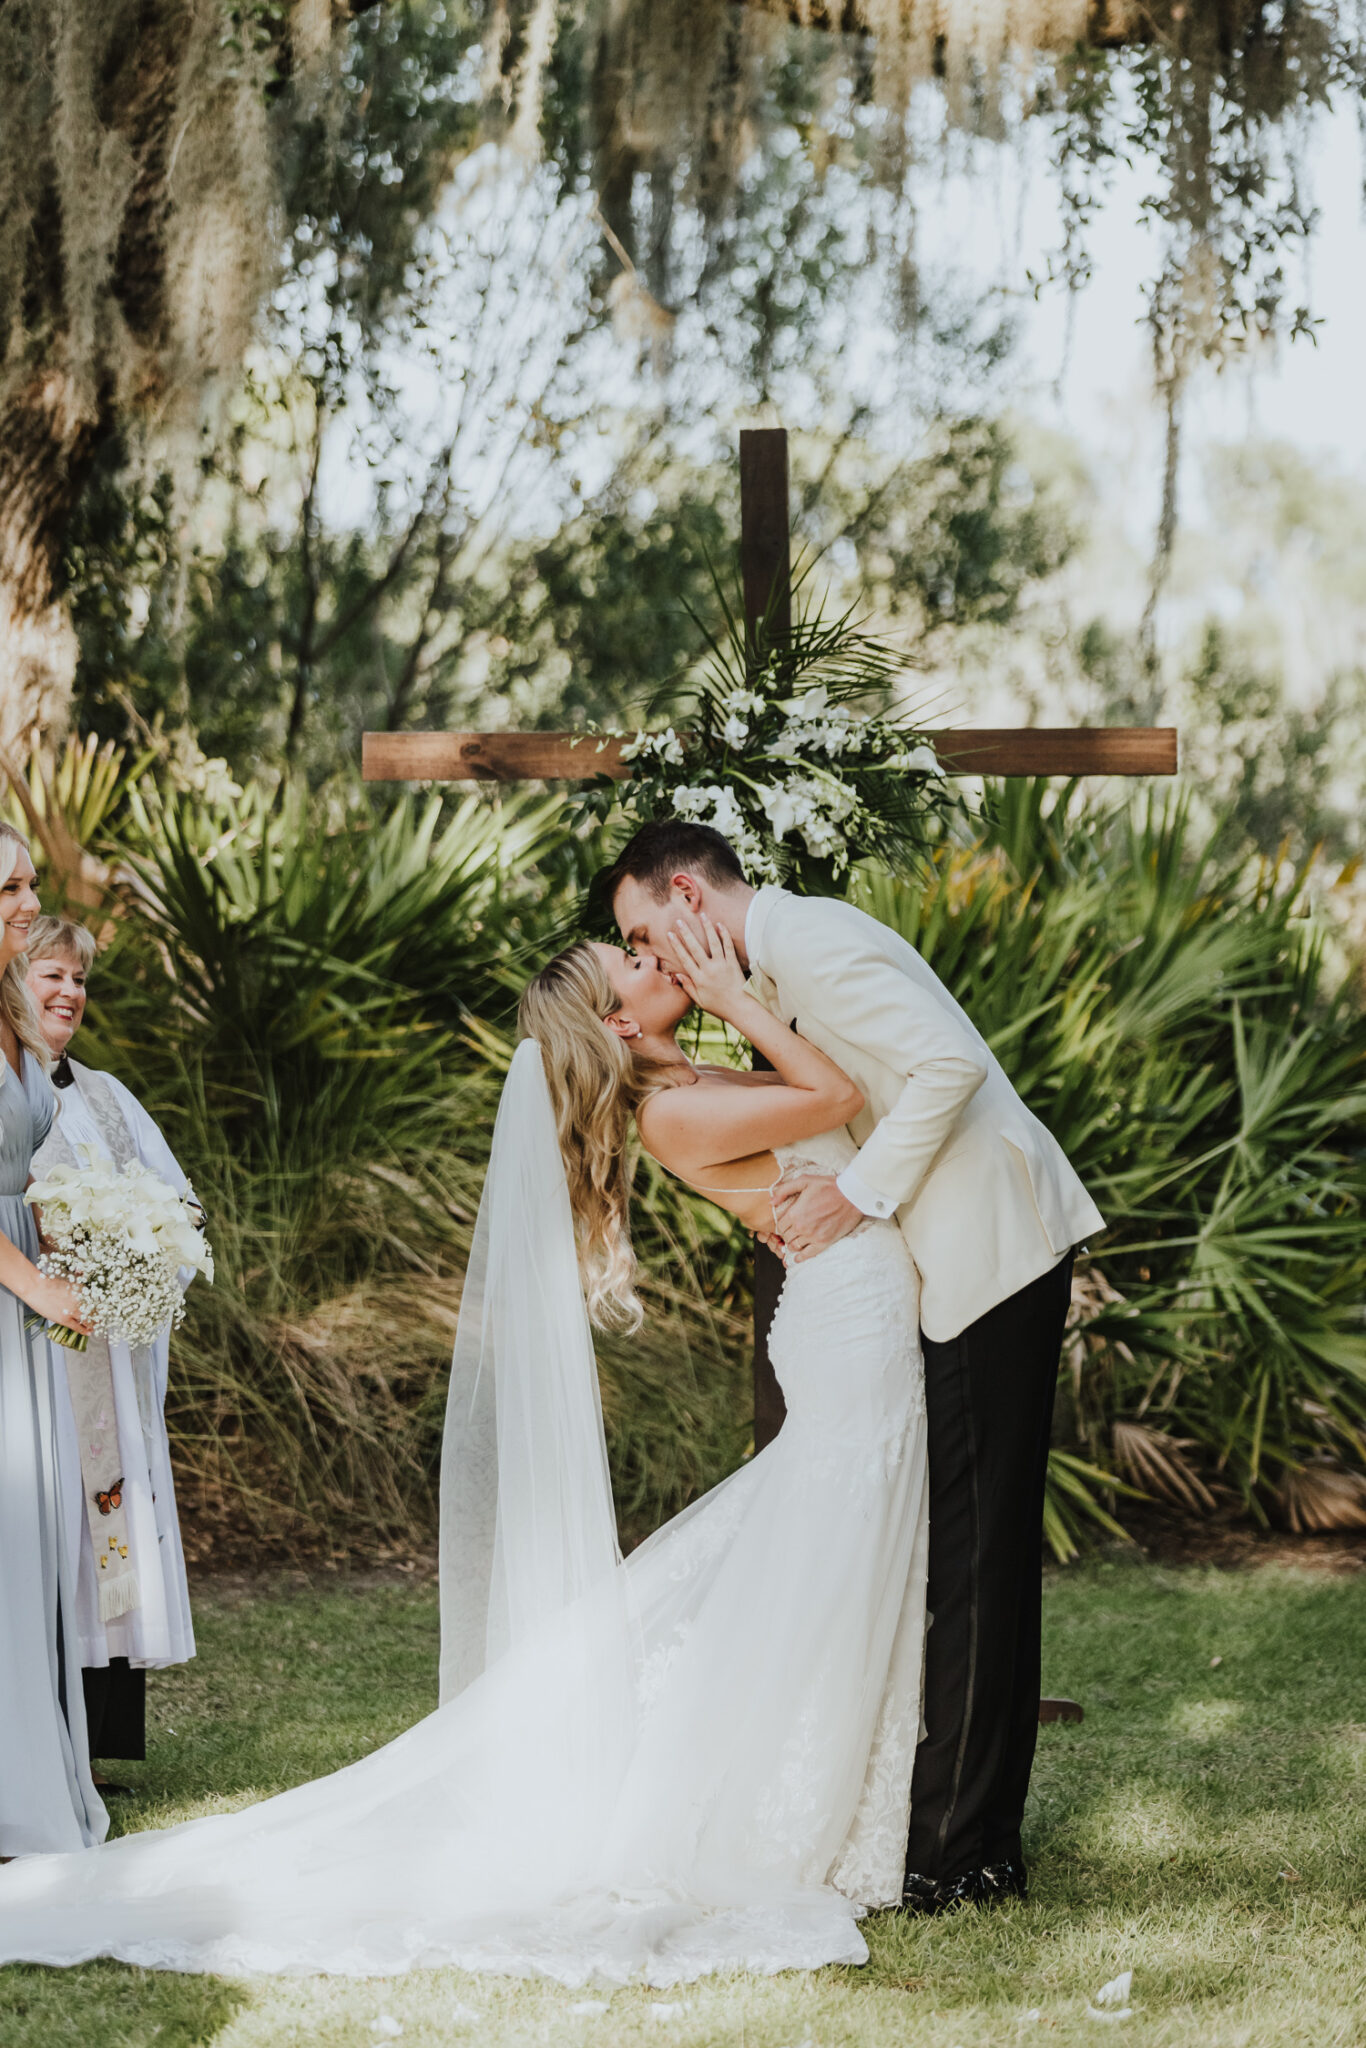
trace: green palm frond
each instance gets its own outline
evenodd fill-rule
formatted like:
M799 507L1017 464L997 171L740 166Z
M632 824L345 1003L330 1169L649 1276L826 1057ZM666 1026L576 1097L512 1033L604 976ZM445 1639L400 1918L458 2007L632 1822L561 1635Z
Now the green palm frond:
M1277 1495L1283 1473L1322 1445L1322 1427L1306 1414L1328 1415L1359 1465L1366 1432L1366 1026L1356 1002L1328 985L1322 936L1305 910L1304 871L1246 873L1215 834L1197 841L1180 795L1109 813L1085 806L1078 791L1017 782L993 792L987 829L972 849L941 849L927 885L863 873L858 900L916 944L965 1005L1024 1094L1076 1162L1110 1224L1092 1251L1119 1298L1088 1316L1085 1373L1063 1396L1073 1440L1095 1466L1090 1475L1059 1465L1053 1475L1050 1538L1058 1548L1078 1539L1066 1506L1082 1485L1099 1506L1115 1485L1106 1474L1111 1422L1144 1413L1197 1446L1208 1473L1260 1514Z

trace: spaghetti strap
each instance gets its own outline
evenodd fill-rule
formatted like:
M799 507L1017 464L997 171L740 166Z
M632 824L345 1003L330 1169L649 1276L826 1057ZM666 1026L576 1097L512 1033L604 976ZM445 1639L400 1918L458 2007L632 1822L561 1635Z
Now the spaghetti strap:
M718 1185L683 1182L697 1193L723 1193L729 1196L740 1194L761 1193L767 1195L770 1213L776 1227L778 1222L775 1199L776 1191L781 1182L782 1176L781 1171L771 1184L760 1187L725 1187ZM746 1226L754 1229L758 1226Z

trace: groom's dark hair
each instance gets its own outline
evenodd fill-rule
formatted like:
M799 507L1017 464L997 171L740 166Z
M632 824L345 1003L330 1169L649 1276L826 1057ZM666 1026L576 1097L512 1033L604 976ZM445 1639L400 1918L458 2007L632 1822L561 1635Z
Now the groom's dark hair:
M747 879L732 846L719 832L709 826L673 819L649 822L639 828L614 862L595 877L592 889L593 901L609 915L618 889L628 878L638 881L657 903L666 900L672 876L681 871L692 872L719 888Z

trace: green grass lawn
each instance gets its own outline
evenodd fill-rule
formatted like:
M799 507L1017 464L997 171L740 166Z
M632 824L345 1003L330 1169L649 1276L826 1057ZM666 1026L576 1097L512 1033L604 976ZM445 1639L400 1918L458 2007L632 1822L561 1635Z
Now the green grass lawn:
M873 1960L866 1969L703 1983L675 1993L615 1992L599 2011L587 1994L438 1972L387 1983L308 1981L243 1985L95 1965L68 1972L0 1971L0 2043L9 2048L91 2043L103 2048L277 2048L310 2042L345 2048L554 2043L744 2043L746 2048L1002 2048L1018 2043L1210 2044L1210 2048L1320 2048L1366 2041L1366 1572L1337 1576L1275 1566L1244 1572L1161 1569L1105 1563L1050 1578L1046 1612L1045 1687L1085 1702L1085 1725L1042 1729L1028 1840L1034 1882L1029 1905L930 1924L869 1923ZM282 1582L197 1595L198 1662L151 1680L151 1759L127 1769L143 1796L119 1812L121 1826L151 1826L255 1798L359 1757L434 1704L435 1589L403 1583L308 1591ZM1133 1968L1133 2017L1107 2026L1086 2016L1087 1997L1124 1968Z

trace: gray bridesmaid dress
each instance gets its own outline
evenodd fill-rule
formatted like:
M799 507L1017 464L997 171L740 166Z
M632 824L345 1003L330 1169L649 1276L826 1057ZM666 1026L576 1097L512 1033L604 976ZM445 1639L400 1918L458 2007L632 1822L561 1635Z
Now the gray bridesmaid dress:
M0 1857L79 1849L104 1840L109 1820L90 1776L75 1610L75 1572L66 1556L59 1497L52 1365L48 1343L25 1332L26 1305L0 1286ZM55 1096L38 1062L24 1050L21 1079L0 1054L0 1231L33 1260L38 1254L36 1225L23 1197L34 1154L54 1120Z

